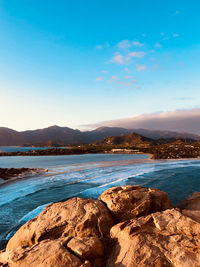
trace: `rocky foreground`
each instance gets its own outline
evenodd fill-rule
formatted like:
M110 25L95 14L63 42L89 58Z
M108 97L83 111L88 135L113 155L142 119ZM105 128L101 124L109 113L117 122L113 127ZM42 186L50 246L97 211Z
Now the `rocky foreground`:
M134 186L128 186L114 187L107 190L98 198L100 200L75 198L62 202L49 205L45 209L40 215L23 225L10 240L7 245L6 249L0 252L0 266L16 267L124 267L199 267L200 265L200 192L194 194L179 204L178 207L172 207L170 200L165 192L155 189Z
M29 168L0 168L0 178L4 180L5 181L12 180L18 177L21 177L26 175L40 173L49 171L46 169L47 170L43 169Z

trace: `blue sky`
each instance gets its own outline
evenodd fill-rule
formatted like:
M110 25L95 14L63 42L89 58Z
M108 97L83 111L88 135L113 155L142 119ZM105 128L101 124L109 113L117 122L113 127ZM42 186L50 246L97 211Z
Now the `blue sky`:
M144 114L149 114L167 111L198 109L200 105L200 80L199 76L200 64L200 1L196 0L137 0L117 0L113 1L81 0L77 1L45 0L38 1L32 0L0 0L0 7L0 126L5 126L19 130L41 128L56 124L62 126L77 128L85 124L92 124L102 121L118 119Z

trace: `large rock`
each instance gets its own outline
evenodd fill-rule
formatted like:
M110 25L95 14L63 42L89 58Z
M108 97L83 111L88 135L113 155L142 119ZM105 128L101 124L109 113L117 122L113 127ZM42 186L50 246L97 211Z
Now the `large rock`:
M194 193L186 199L185 199L180 203L176 206L181 209L183 214L189 217L198 222L200 222L200 192L196 192Z
M131 267L135 266L146 267L200 267L200 224L193 220L185 216L175 209L171 209L162 212L158 212L153 214L128 221L115 225L111 230L111 236L115 243L113 250L107 262L107 267Z
M31 247L23 248L19 247L13 250L7 251L0 255L0 262L6 266L13 267L70 267L80 267L84 262L80 260L77 256L73 254L68 250L64 239L60 239L56 240L44 240L38 243Z
M103 192L99 199L105 203L117 222L121 222L130 219L150 214L151 213L168 209L172 207L170 200L165 192L161 191L157 189L152 189L139 186L135 185L130 185L124 186L113 187Z
M200 267L200 223L191 216L185 216L185 212L199 212L200 202L200 193L196 193L178 205L181 209L172 209L170 201L166 193L159 190L146 188L139 186L123 186L109 189L102 194L99 200L74 198L64 202L57 203L47 206L41 214L24 225L17 232L10 240L5 251L0 251L0 266L7 267L78 267L131 267L135 266L146 267ZM113 215L116 222L121 222L114 226Z
M65 238L59 238L55 240L51 240L49 239L41 241L30 247L18 247L12 250L7 250L1 253L0 251L0 266L2 266L1 264L11 267L61 267L101 267L105 266L104 251L104 247L103 243L99 238L93 237L74 237L72 238L69 237Z
M72 198L65 202L61 202L57 203L47 206L43 212L40 215L23 225L9 241L7 246L7 250L11 250L16 248L20 246L31 246L36 243L46 239L57 239L61 237L75 236L84 237L105 237L109 236L109 232L114 223L112 217L110 213L106 207L101 201L97 200L90 199Z

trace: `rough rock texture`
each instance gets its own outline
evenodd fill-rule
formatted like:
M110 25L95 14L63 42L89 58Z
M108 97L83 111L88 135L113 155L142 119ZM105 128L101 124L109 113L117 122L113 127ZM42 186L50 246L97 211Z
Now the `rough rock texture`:
M105 266L105 262L103 256L104 247L102 241L95 237L82 237L84 238L76 237L72 238L66 237L68 238L60 238L56 240L49 240L51 239L44 240L36 244L31 247L19 247L15 249L4 252L0 254L0 264L9 264L8 267L61 267L92 267Z
M102 242L99 238L93 237L75 237L71 239L67 245L72 251L82 259L88 259L92 258L101 257L102 256L104 251L104 247Z
M38 216L25 224L17 232L10 240L5 251L0 251L0 266L7 267L111 267L200 267L200 224L197 219L197 214L194 216L185 216L185 212L200 212L200 193L196 193L178 205L181 209L172 209L170 201L166 193L159 190L146 188L139 186L123 186L112 188L106 191L101 195L100 200L73 198L64 202L57 203L47 206L45 210ZM114 225L113 217L115 217L115 221L120 223Z
M104 253L104 247L103 243L99 238L93 237L75 237L71 239L67 245L70 250L82 260L86 260L91 262L92 266L105 266L105 261L103 253Z
M154 212L165 210L172 207L170 200L165 192L161 191L157 189L152 189L139 186L135 185L131 185L129 186L125 186L113 187L103 192L99 199L105 203L117 222L121 222L122 221L147 215Z
M115 244L112 252L107 262L107 267L133 267L131 266L150 267L200 267L200 224L185 216L175 209L172 209L161 212L159 212L143 217L124 222L116 225L111 229L111 237L115 239Z
M80 267L83 262L76 256L71 253L65 246L64 240L58 240L45 240L38 243L30 248L30 247L23 248L19 247L14 250L11 250L2 254L0 257L0 262L3 262L4 264L9 263L8 267L64 267L68 266L69 267Z
M189 217L198 222L200 222L200 192L196 192L194 193L186 199L181 202L176 206L181 209L183 214Z
M90 199L72 198L65 202L61 202L57 203L47 206L43 212L37 217L31 220L21 227L13 237L9 241L7 246L7 250L15 249L19 246L31 246L36 243L46 239L57 239L61 237L73 236L86 237L107 237L109 234L110 228L114 225L112 217L106 207L101 201L97 200Z

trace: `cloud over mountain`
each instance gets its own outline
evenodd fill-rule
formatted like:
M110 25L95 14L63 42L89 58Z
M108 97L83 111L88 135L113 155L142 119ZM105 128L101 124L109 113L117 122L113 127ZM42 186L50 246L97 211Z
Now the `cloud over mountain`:
M164 130L184 132L190 132L196 134L200 134L200 107L195 109L187 110L179 110L167 112L154 113L150 114L144 114L131 117L122 119L111 120L89 125L88 126L93 128L101 126L120 127L128 128L129 129L140 128Z

